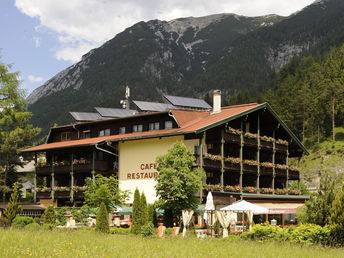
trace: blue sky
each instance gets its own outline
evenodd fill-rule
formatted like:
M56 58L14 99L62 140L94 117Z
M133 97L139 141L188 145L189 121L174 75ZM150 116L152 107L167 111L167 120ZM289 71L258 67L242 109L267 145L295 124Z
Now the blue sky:
M12 71L19 71L22 82L22 87L29 93L62 70L80 60L83 55L93 48L98 47L126 28L140 21L145 21L153 19L170 20L181 17L210 15L216 13L234 13L249 16L256 16L274 13L286 16L312 3L315 0L239 0L187 0L125 0L0 0L0 49L1 63L13 64Z

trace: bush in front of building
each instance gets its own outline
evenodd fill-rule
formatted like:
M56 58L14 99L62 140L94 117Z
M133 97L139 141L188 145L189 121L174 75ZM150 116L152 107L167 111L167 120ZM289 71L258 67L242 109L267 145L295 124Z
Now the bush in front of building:
M100 208L97 214L96 227L96 231L103 233L110 233L108 217L108 212L106 207L103 201L100 206Z
M321 244L326 245L329 243L330 229L328 226L323 227L318 225L312 224L302 224L298 226L292 226L288 228L282 228L268 224L267 222L263 224L258 224L253 226L252 230L248 232L244 232L241 236L241 238L262 241L270 240L279 241L290 241L294 243L305 244Z
M16 216L12 222L12 227L20 228L24 228L25 226L29 224L34 223L34 219L32 217L22 216Z
M41 218L45 225L46 224L56 224L56 217L55 208L51 205L47 207L43 214Z
M129 228L112 228L111 230L110 228L110 233L112 234L127 235L131 234L131 229Z
M34 223L29 224L25 226L25 229L30 230L41 230L42 228L40 225L34 222Z
M18 183L14 183L13 186L13 191L11 195L9 203L8 203L6 208L3 212L3 216L2 220L4 225L7 226L11 226L12 222L17 215L21 213L22 209L22 208L19 204L20 197Z
M140 234L141 232L141 228L147 223L148 217L148 212L146 198L144 193L140 194L139 190L137 188L134 193L133 209L132 222L132 228L131 226L132 233L136 234Z
M145 237L150 237L154 235L155 234L155 230L154 226L152 222L150 222L146 223L146 224L142 226L141 231L141 235Z

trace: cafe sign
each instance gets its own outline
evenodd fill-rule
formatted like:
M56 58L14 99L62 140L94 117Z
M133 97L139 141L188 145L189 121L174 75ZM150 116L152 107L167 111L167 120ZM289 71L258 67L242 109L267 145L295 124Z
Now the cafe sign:
M157 170L156 172L157 166L157 164L155 163L142 163L141 165L140 163L138 170L140 171L138 172L127 173L127 180L131 180L146 179L155 179L158 174Z

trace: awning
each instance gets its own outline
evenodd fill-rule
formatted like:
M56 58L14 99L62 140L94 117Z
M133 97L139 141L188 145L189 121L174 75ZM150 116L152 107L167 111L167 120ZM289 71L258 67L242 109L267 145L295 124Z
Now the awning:
M259 206L267 208L269 210L269 214L294 214L297 212L297 208L301 207L304 204L302 203L264 203L256 202L255 204L259 205Z
M115 212L113 213L116 213L120 215L132 215L133 211L133 208L131 207L123 206L119 206L121 207L117 207Z
M230 205L220 209L222 211L244 212L251 212L254 214L266 214L270 211L267 208L248 202L244 200L239 200Z

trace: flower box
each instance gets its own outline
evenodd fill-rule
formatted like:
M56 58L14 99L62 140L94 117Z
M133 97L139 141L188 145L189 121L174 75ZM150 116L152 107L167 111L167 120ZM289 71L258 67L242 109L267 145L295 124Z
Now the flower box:
M221 185L204 185L204 186L203 188L209 191L223 191L223 189Z
M239 185L235 186L232 186L228 185L224 187L224 191L227 192L241 192L242 189L241 188Z
M243 187L243 190L242 191L246 193L257 193L258 192L258 188L251 186L246 186L248 187Z
M284 195L288 194L288 189L275 189L275 194L280 195Z
M241 135L233 134L231 134L225 133L224 136L225 141L228 142L240 143L241 139Z
M273 188L260 188L260 193L265 194L273 194L274 190Z
M273 148L273 142L266 141L261 139L260 143L261 147L271 149Z

